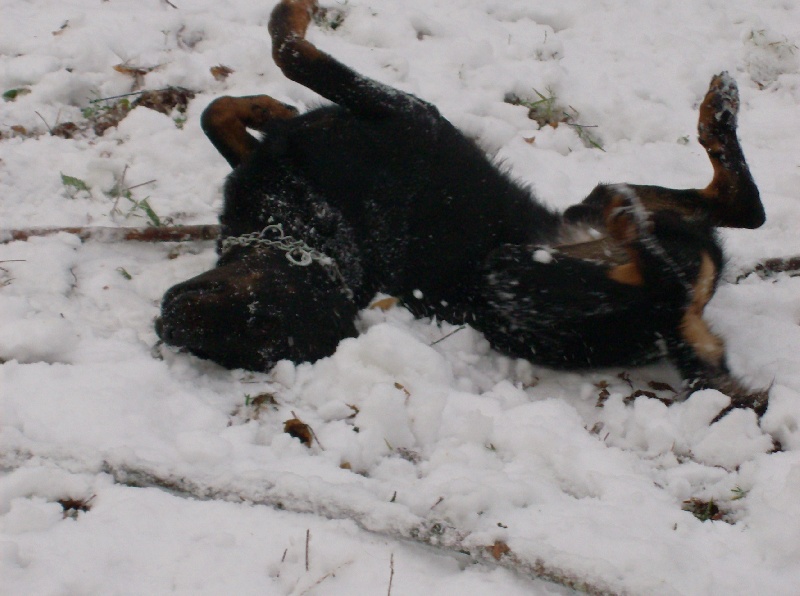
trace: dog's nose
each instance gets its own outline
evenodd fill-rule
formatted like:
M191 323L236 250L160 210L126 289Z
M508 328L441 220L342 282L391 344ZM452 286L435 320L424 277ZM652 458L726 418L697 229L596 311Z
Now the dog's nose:
M162 301L160 315L154 322L155 330L159 338L168 344L180 347L187 347L198 342L202 334L198 324L213 310L218 306L220 296L225 292L226 285L223 281L202 279L203 277L186 281L172 287L166 292Z

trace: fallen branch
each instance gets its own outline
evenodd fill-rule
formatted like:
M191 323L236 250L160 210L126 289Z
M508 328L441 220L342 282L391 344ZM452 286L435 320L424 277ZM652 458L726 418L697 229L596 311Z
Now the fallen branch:
M14 241L26 241L31 238L47 236L63 233L76 235L83 241L91 240L96 242L109 243L129 241L148 242L179 242L216 240L220 234L220 225L174 225L173 226L125 227L112 227L90 226L36 228L0 230L0 244L4 244Z
M390 558L390 574L388 588L387 596L391 596L392 587L394 574L394 555L395 554L391 553Z
M220 234L220 225L171 225L173 226L124 227L81 226L71 227L50 227L0 230L0 245L15 241L25 241L30 238L47 236L63 233L76 235L83 241L91 240L96 242L109 243L130 241L145 242L180 242L216 240ZM750 268L732 274L727 278L735 284L754 273L763 278L767 278L780 273L800 273L800 255L796 256L773 258L760 262ZM579 253L573 254L569 255L580 257ZM443 340L450 336L445 336L436 342Z
M257 505L294 513L313 514L330 520L349 519L364 531L393 540L411 541L436 549L449 556L466 556L473 562L503 567L527 577L549 581L587 594L600 596L624 594L624 587L613 588L601 579L589 579L574 572L551 565L539 558L531 561L517 555L508 546L499 551L495 545L477 545L470 542L470 533L462 531L443 522L420 517L389 502L377 503L372 499L355 498L351 490L342 491L340 486L323 484L316 486L324 494L316 494L306 482L282 486L280 482L263 477L242 482L230 478L217 485L141 465L108 461L91 463L71 458L38 456L30 452L11 448L0 452L0 470L9 471L21 468L31 460L58 466L72 473L107 473L118 484L129 487L144 488L157 488L168 492L174 496L196 500L212 500Z
M365 531L393 539L409 540L453 554L466 555L475 562L500 566L533 578L542 579L592 595L604 596L622 593L605 585L601 581L595 582L579 577L573 573L550 565L540 559L528 561L519 557L509 549L499 558L491 546L473 546L468 544L469 533L462 532L444 523L418 518L415 524L403 525L389 522L385 527L377 527L376 512L372 510L360 511L352 507L341 506L325 498L314 499L311 495L292 494L292 500L281 494L272 494L270 489L256 491L260 494L249 495L225 488L203 485L183 477L166 477L141 468L125 465L114 466L106 463L104 471L112 476L117 483L130 487L159 488L181 496L202 500L218 500L240 503L244 500L253 504L300 513L313 513L329 519L350 519Z

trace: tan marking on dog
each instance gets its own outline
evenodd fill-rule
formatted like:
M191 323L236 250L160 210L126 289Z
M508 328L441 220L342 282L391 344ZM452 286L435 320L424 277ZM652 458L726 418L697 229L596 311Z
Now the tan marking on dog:
M223 96L213 101L203 113L201 117L202 127L218 142L224 145L242 161L253 151L258 144L257 140L246 131L249 128L258 130L270 120L291 118L297 114L296 110L266 95L238 97Z
M284 71L288 63L300 60L312 61L325 58L326 54L320 51L312 44L305 40L306 32L312 17L318 8L316 0L283 0L283 2L275 7L269 25L269 29L273 43L273 48L272 52L275 63Z
M716 268L710 256L704 252L701 256L701 264L699 273L693 288L693 298L681 322L680 331L684 339L694 350L701 359L715 366L720 366L724 354L724 342L711 331L707 323L703 320L702 315L706 305L713 295L713 290L716 273Z
M607 277L612 280L626 285L637 286L644 286L644 279L641 271L639 255L637 250L633 248L632 243L640 236L636 223L630 213L620 210L627 204L622 197L615 196L604 209L605 225L610 237L621 246L628 258L626 262L608 270Z
M644 285L644 280L638 265L632 261L628 263L611 268L607 273L607 277L612 280L619 283L634 286L640 286Z
M627 203L621 196L616 196L604 207L604 220L606 228L609 234L614 240L623 245L632 242L638 238L638 231L635 222L629 213L619 210L624 209Z

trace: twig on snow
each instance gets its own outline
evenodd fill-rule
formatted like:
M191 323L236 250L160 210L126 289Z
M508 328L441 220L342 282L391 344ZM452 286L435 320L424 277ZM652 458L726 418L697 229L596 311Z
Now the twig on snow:
M435 341L430 344L431 347L447 339L453 335L465 329L467 325L462 325Z
M353 561L348 561L341 564L321 577L312 584L300 592L298 596L303 596L308 593L324 581L330 577L335 577L336 572L349 565L353 563Z
M63 233L76 235L83 241L91 240L96 242L109 243L130 241L147 242L179 242L216 240L220 234L220 225L173 225L172 226L124 227L113 227L91 226L35 228L0 230L0 244L4 244L14 241L26 241L31 238L48 236Z
M391 596L392 587L394 572L394 557L393 553L391 553L390 558L390 573L388 589L387 596Z
M397 511L397 504L369 502L364 503L349 492L342 494L335 488L319 495L312 490L297 490L294 486L282 488L277 480L261 479L257 485L227 481L220 485L191 479L181 474L150 468L144 464L104 461L101 465L70 458L45 457L48 464L62 466L74 474L81 468L87 473L106 473L122 486L158 488L170 492L174 496L199 500L213 500L241 503L245 501L252 504L297 513L310 513L328 519L349 519L364 531L389 539L410 541L432 547L450 556L466 556L474 562L503 567L524 576L542 579L592 595L603 596L625 593L621 586L613 587L600 578L592 578L548 563L538 557L530 560L518 555L510 548L497 559L495 549L474 543L470 534L442 522L418 516L408 511ZM36 458L35 454L15 449L7 449L0 453L0 469L10 470L23 467L27 461Z
M14 241L25 241L32 237L48 236L63 232L76 235L82 240L89 240L106 243L130 241L157 242L206 241L217 239L220 234L220 225L177 225L153 227L113 227L91 226L55 227L41 227L17 229L0 229L0 245ZM727 278L735 283L754 273L764 278L780 273L800 273L800 254L795 256L771 258L758 263L750 268L733 273ZM460 326L431 344L435 346L466 327Z
M307 529L306 535L305 548L305 567L307 573L309 570L309 553L310 533L310 529Z

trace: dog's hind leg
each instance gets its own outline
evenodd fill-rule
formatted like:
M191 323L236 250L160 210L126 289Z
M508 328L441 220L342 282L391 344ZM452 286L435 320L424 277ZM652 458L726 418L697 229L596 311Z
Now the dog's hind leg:
M752 177L736 134L739 97L735 81L725 72L713 77L699 111L698 136L700 144L705 148L711 162L714 174L711 183L704 189L671 189L657 186L629 185L645 208L653 212L670 210L691 221L699 221L716 227L757 228L765 222L765 214L757 187ZM583 202L568 209L564 214L567 221L583 221L602 225L604 208L616 195L615 185L598 185Z
M732 400L732 407L751 407L760 416L767 409L768 391L750 392L731 375L727 365L723 340L713 332L703 317L703 312L714 293L722 260L721 252L711 235L669 213L649 213L630 188L621 185L619 194L606 208L607 229L613 238L628 252L629 262L609 269L608 277L616 282L644 288L650 295L655 309L664 312L674 312L671 323L660 331L670 358L680 371L690 390L713 388L728 394Z
M258 146L259 141L247 131L247 129L260 130L270 121L278 119L287 119L296 116L298 112L295 108L265 95L237 97L224 96L213 101L204 111L201 118L202 129L215 147L234 169Z
M739 99L738 87L728 73L724 72L712 78L709 89L701 105L698 126L699 143L705 148L714 169L714 176L709 186L699 192L704 205L708 210L713 225L738 228L757 228L765 222L765 215L758 191L750 172L736 134Z
M320 50L305 39L306 30L318 7L316 0L283 0L273 10L269 24L272 41L272 54L274 60L286 77L312 90L331 101L363 116L383 116L406 112L415 112L434 109L430 105L415 97L361 75Z

